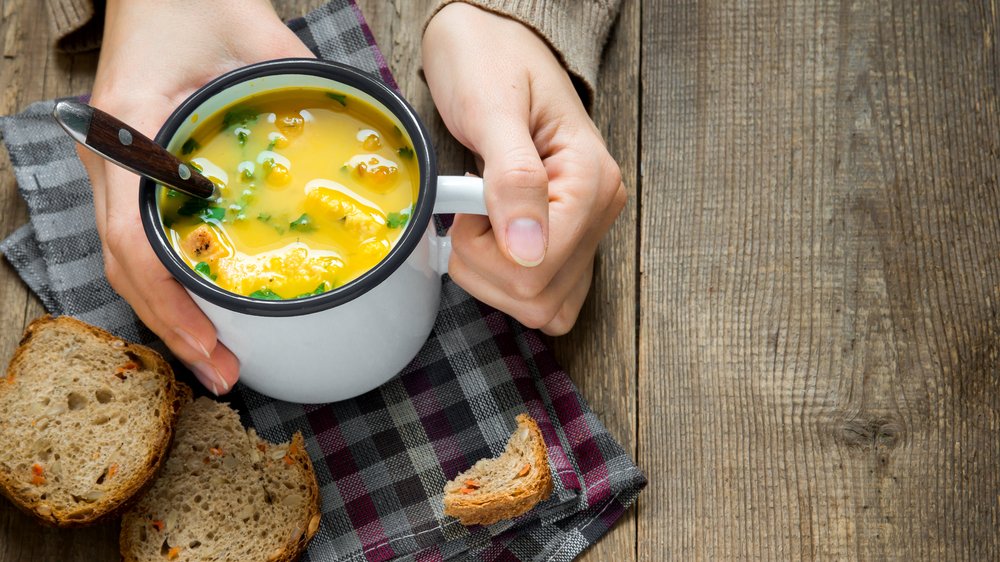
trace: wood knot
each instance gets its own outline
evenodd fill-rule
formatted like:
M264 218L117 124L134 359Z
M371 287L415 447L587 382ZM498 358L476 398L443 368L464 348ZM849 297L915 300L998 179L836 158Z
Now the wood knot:
M903 432L903 426L896 421L883 418L866 419L862 418L846 419L836 433L839 441L850 447L857 447L863 449L891 449L897 446L901 440Z

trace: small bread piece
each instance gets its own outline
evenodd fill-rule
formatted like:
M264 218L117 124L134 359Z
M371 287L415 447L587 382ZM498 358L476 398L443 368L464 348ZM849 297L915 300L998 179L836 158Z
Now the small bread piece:
M153 350L123 341L102 330L72 318L45 316L33 322L27 329L0 385L0 491L20 508L46 524L67 527L88 525L119 511L151 482L168 450L181 402L190 400L190 389L175 380L170 366Z
M190 256L199 261L212 262L229 255L227 248L222 242L217 232L212 228L206 225L201 225L192 231L182 242L182 247Z
M527 413L516 417L518 426L510 438L503 453L497 458L479 460L475 465L446 484L444 490L444 514L458 519L462 525L489 525L501 520L517 517L527 512L551 494L553 486L544 440L536 423Z
M202 397L183 408L177 425L175 441L161 475L143 498L124 515L120 537L120 551L125 562L199 561L272 562L296 560L318 529L320 521L318 484L300 434L296 433L290 444L273 445L259 438L253 430L244 430L236 412L224 404Z

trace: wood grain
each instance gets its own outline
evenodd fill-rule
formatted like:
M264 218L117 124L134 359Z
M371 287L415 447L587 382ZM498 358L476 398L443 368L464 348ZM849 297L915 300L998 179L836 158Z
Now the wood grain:
M56 54L51 47L51 38L45 4L31 0L2 0L3 19L0 26L4 47L3 57L0 61L0 83L3 87L0 97L0 113L9 114L20 110L34 101L79 93L89 90L96 67L96 56L92 54L70 57ZM111 560L117 559L118 525L113 523L77 530L59 530L43 528L4 500L0 500L0 559L4 562ZM7 262L0 265L0 321L4 327L0 332L0 357L4 363L11 355L27 323L44 312L37 298L31 295ZM9 161L4 150L0 166L0 236L4 237L26 222L26 209L17 192Z
M644 2L642 41L642 185L639 373L640 461L653 483L640 500L638 546L640 559L753 560L1000 560L1000 447L1000 373L997 361L1000 231L997 3L930 0L780 2L751 0L740 2Z
M638 239L636 213L639 206L638 134L640 127L639 99L640 5L639 0L624 0L604 54L592 111L595 123L608 143L609 151L619 164L629 197L625 208L609 233L601 243L595 265L593 284L575 328L565 336L548 339L558 359L599 418L634 460L637 452L637 431L636 292L638 269ZM580 558L584 561L626 561L635 559L636 522L634 510L628 514L604 537Z

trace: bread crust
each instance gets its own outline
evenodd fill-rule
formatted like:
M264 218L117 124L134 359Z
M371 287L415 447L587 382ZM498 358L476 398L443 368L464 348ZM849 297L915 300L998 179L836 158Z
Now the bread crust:
M318 484L310 458L305 448L304 440L300 432L296 432L293 436L289 450L289 456L297 468L302 472L308 488L308 516L304 522L304 531L297 540L291 541L286 545L284 554L273 562L293 562L299 558L318 529L321 516L319 490Z
M300 432L296 432L291 439L287 453L287 457L292 460L292 466L299 470L308 490L307 502L308 512L302 523L302 531L297 538L280 547L281 552L277 557L270 558L265 562L294 562L303 554L309 542L318 530L321 517L321 512L319 488L311 460L305 448L305 442ZM119 548L123 562L146 562L133 555L140 549L129 540L133 535L126 526L129 522L143 524L142 517L130 519L126 517L123 521L119 539ZM258 437L258 442L273 445L265 440Z
M119 342L124 345L120 349L139 358L144 369L154 371L166 380L160 418L160 430L153 448L143 463L144 469L133 474L119 486L99 500L72 511L62 511L54 509L40 500L30 498L18 493L18 481L8 472L0 469L0 494L6 497L18 508L44 525L64 528L83 527L114 518L125 510L141 496L142 492L151 485L162 465L172 442L174 428L181 407L186 397L190 400L191 392L183 383L176 381L170 365L155 351L145 346L126 342L101 329L67 316L54 317L46 315L33 321L27 328L8 366L7 376L12 377L22 362L30 344L40 331L56 324L74 331L89 333L108 345ZM6 385L0 384L0 402L7 392Z
M547 456L547 450L541 433L534 419L526 414L519 414L516 419L519 425L514 435L524 426L531 434L533 465L539 469L533 472L536 478L526 478L522 486L515 489L513 493L507 491L499 492L482 491L478 493L467 495L446 492L444 496L444 514L457 518L462 525L490 525L504 519L509 519L528 513L535 505L549 497L553 489L553 482ZM458 475L452 483L460 481L466 477L466 472Z

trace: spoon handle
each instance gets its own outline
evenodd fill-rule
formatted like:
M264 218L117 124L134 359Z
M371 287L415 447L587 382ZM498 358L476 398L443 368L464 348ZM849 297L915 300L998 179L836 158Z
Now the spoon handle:
M207 200L215 196L216 188L210 180L138 131L107 113L83 103L65 100L57 102L52 114L61 126L77 141L104 158L122 167L186 194Z

